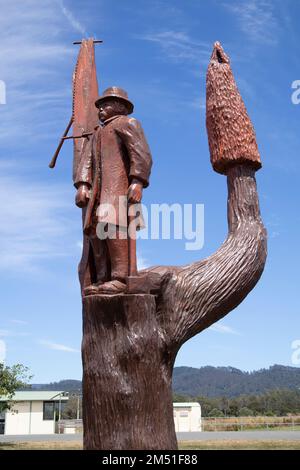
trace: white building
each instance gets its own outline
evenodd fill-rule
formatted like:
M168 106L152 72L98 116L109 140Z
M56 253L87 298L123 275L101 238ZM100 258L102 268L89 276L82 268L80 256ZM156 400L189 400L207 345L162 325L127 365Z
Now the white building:
M201 407L199 403L193 402L185 402L187 403L181 402L183 403L173 403L173 407L175 428L175 432L197 432L201 431Z
M21 392L16 392L11 401L13 401L13 407L0 415L0 434L13 435L40 434L51 434L55 433L55 416L59 417L62 403L68 401L68 394L62 391L23 391ZM201 408L199 403L191 402L184 403L173 403L174 420L176 432L197 432L201 431ZM7 397L0 396L0 401L7 401Z
M38 434L51 434L55 433L55 416L56 412L60 413L62 402L68 401L68 394L62 391L21 391L15 393L12 399L13 403L13 407L0 415L0 434L13 435ZM0 395L0 401L7 401L7 397Z

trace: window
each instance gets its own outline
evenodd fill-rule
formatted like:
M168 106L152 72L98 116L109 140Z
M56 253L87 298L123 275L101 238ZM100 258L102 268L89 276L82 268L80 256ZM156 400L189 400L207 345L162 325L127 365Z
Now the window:
M43 420L53 420L54 418L54 402L45 402L47 401L43 402Z

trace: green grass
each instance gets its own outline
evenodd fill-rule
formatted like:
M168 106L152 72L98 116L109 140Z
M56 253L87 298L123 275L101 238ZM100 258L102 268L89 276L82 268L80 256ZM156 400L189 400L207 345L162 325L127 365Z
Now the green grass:
M182 450L300 450L300 441L291 440L287 441L279 440L266 441L238 440L223 440L217 441L212 440L208 441L183 441L179 442L179 449ZM40 442L0 443L0 450L82 450L82 441L59 442L51 441L49 442Z
M258 441L248 440L222 440L216 441L213 440L209 441L193 441L179 442L179 449L184 450L300 450L300 441L292 440L287 441L283 440Z
M33 442L10 442L0 443L0 450L82 450L82 441L72 441L60 442L50 441L46 442L44 441L38 442L31 441Z

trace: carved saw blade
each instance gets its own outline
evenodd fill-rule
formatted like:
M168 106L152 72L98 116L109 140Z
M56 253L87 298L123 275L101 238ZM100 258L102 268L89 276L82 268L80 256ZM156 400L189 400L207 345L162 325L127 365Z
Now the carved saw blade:
M92 132L98 123L98 114L95 106L95 102L98 96L98 85L96 71L94 43L92 38L82 40L76 64L73 75L73 102L72 107L73 129L73 135L80 135L86 132ZM75 179L78 166L86 147L87 139L74 139L73 143L74 147L73 168L73 180Z

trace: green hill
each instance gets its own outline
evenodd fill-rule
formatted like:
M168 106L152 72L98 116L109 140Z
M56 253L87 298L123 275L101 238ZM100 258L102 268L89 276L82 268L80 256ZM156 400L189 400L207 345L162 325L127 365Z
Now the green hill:
M252 395L264 393L269 390L280 389L284 389L295 390L300 389L300 368L278 365L274 365L266 369L262 369L257 371L247 372L231 367L217 367L207 366L199 368L187 367L175 367L173 377L173 389L174 393L194 397L198 396L217 397L223 396L228 397L233 397L252 394ZM32 387L37 390L62 390L72 392L78 392L81 388L81 381L72 379L46 384L36 384Z
M188 395L192 397L201 395L211 397L225 396L226 397L232 397L251 394L261 394L269 390L280 389L284 389L295 390L300 388L300 368L278 365L274 365L267 369L261 369L257 371L247 372L231 367L214 367L208 366L199 368L183 367L178 367L174 369L173 382L173 391L178 394Z

